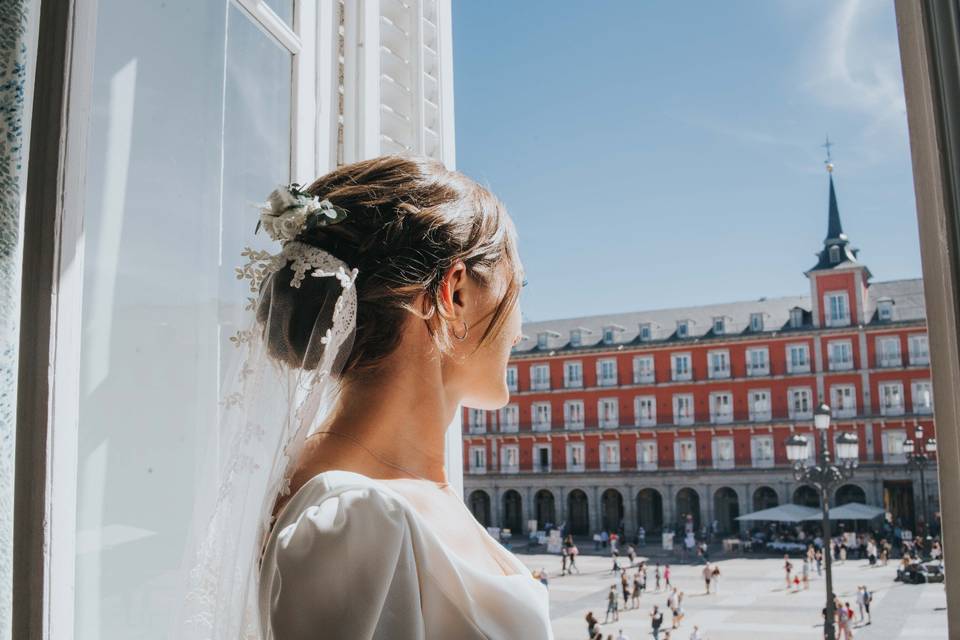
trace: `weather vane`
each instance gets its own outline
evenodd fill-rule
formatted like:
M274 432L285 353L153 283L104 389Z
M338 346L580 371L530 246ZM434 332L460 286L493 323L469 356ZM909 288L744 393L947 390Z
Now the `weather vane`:
M832 173L834 166L832 162L831 149L833 145L830 141L827 134L825 144L821 145L826 149L826 156L825 165L828 173Z

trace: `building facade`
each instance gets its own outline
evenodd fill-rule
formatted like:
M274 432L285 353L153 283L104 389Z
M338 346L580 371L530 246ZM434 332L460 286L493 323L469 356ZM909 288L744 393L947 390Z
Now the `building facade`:
M828 230L816 264L806 272L811 294L705 306L528 323L508 365L509 404L497 411L463 409L464 496L480 523L525 532L531 519L542 529L545 523L566 524L575 536L622 528L631 538L641 525L648 534L672 528L691 515L697 526L716 521L721 531L737 530L736 516L787 502L819 506L817 491L794 480L784 442L793 432L812 433L814 408L822 401L832 406L831 443L843 431L855 431L859 439L859 469L832 497L834 504L854 501L881 506L912 528L924 515L919 475L907 468L902 444L921 425L927 438L934 435L933 403L922 284L920 279L870 283L871 274L843 232L832 174L829 179ZM935 465L924 473L928 514L938 509ZM810 437L812 459L819 441Z

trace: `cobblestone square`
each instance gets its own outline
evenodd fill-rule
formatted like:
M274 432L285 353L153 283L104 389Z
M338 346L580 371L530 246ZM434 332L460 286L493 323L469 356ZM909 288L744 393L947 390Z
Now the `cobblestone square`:
M782 558L736 558L716 561L722 575L719 592L705 595L701 573L703 565L671 565L672 583L685 593L683 605L686 615L678 630L673 632L672 640L688 639L694 625L698 625L704 640L741 640L745 638L774 638L778 640L806 640L822 638L821 611L824 604L824 578L812 574L809 591L786 591ZM907 585L894 581L896 563L892 561L888 566L871 568L865 560L852 560L834 566L834 590L856 610L856 585L864 584L873 592L872 625L863 625L857 620L853 633L857 640L876 639L920 638L934 640L947 638L946 599L943 584ZM549 578L551 617L556 640L587 639L585 616L589 610L603 623L608 589L614 583L620 593L619 577L610 572L612 561L607 557L583 555L576 561L583 574L560 577L560 556L544 554L517 555L531 570L546 568ZM615 638L619 629L631 640L651 637L649 613L655 603L664 609L667 590L642 594L639 609L620 610L620 621L601 625L604 640L609 636ZM670 629L671 615L666 611L663 629ZM648 573L648 586L653 588L653 562ZM800 560L793 558L794 565L799 566Z

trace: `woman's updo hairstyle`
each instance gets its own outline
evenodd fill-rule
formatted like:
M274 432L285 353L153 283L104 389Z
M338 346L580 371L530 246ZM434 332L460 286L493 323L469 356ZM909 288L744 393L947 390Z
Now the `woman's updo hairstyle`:
M459 172L449 170L439 161L421 156L389 155L345 165L319 178L303 190L349 211L344 221L303 232L295 239L325 249L359 271L355 284L358 306L354 343L342 367L341 377L373 370L398 347L407 313L423 319L438 349L447 353L451 348L449 320L439 297L443 275L459 259L465 263L469 275L482 285L490 284L498 266L506 261L512 275L508 286L478 344L482 345L498 332L519 297L522 277L515 228L502 203L488 190ZM315 352L316 336L310 337L320 314L330 315L342 287L336 278L306 276L298 288L289 286L292 275L290 264L264 278L256 316L263 325L270 355L292 366L314 369L321 354L305 353L308 346ZM423 309L415 306L417 295L427 292Z

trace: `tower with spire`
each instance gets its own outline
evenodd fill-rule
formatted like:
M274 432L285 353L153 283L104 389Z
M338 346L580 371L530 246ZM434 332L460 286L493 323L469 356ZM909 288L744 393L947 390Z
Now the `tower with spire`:
M840 326L861 324L867 321L864 315L871 273L867 267L858 261L858 249L852 247L842 225L833 176L834 168L830 152L831 143L828 137L826 142L827 156L825 165L828 176L828 216L827 233L821 250L816 253L817 263L805 273L810 282L813 322L815 326Z

